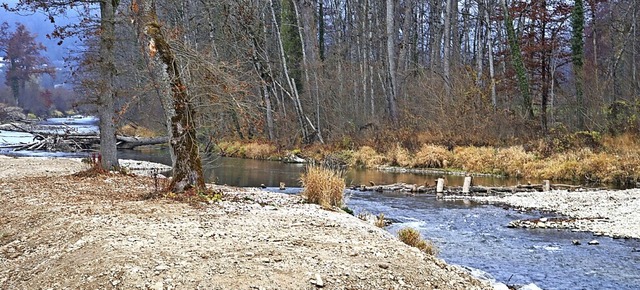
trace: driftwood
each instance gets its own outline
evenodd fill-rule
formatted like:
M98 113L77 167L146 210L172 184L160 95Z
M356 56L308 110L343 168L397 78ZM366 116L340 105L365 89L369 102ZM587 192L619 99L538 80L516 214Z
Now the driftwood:
M75 152L91 150L97 148L100 142L99 133L76 133L72 130L66 130L63 132L43 132L31 131L23 127L13 124L8 124L9 126L4 125L3 130L27 133L34 135L33 142L25 144L12 144L0 147L4 149L11 149L15 151L27 150L32 151L38 150L51 151ZM116 135L118 149L132 149L140 146L164 144L168 142L168 137L161 137L147 138L126 136Z
M539 192L543 191L543 184L527 184L525 185L521 185L498 187L479 186L479 185L469 187L469 192L464 192L462 187L445 187L444 190L445 194L450 195L485 195L506 194L510 194L522 192ZM387 185L376 185L371 182L370 185L362 185L350 187L353 190L364 191L385 192L424 193L429 193L433 194L437 192L436 186L399 183ZM574 185L558 184L552 184L551 189L577 190L585 188L583 187Z

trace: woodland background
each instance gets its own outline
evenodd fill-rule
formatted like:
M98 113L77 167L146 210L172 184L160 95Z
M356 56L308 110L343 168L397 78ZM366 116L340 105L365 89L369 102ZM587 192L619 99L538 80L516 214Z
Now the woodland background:
M585 1L541 0L537 1L453 0L337 0L157 1L159 18L177 58L190 96L197 109L198 138L203 142L226 139L270 141L286 148L318 142L349 146L353 143L370 144L379 148L399 143L413 151L426 142L447 145L512 145L560 134L584 132L588 135L638 133L640 102L638 96L638 1ZM54 111L91 110L100 89L98 37L100 33L97 7L84 1L71 1L77 5L61 7L56 16L56 31L45 32L54 38L73 43L63 67L57 66L55 75L38 40L33 40L37 59L29 70L21 75L18 97L9 80L8 43L20 25L11 23L2 27L3 77L6 81L0 89L0 101L9 105L18 104L37 115L51 115ZM115 53L114 87L118 125L133 123L162 133L165 128L158 80L141 50L141 40L134 25L130 1L116 1L116 38L112 40Z

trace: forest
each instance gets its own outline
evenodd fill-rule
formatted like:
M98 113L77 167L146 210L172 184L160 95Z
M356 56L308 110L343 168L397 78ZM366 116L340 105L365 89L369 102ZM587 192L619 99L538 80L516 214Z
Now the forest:
M522 154L539 153L546 157L563 150L588 147L596 154L605 146L603 139L614 138L608 145L632 142L640 130L638 88L638 5L637 1L575 0L407 0L397 1L355 0L125 1L49 1L24 1L2 5L9 11L44 11L53 21L73 11L83 19L77 24L58 25L51 38L81 37L84 45L71 55L77 63L72 74L76 94L90 98L76 102L86 108L107 108L116 128L130 124L164 134L171 118L166 115L167 93L182 97L189 110L181 113L202 149L217 147L225 153L238 152L219 145L231 142L269 144L275 151L327 144L330 148L357 150L363 146L379 152L405 151L415 155L428 144L451 150L459 146L520 146ZM166 74L151 60L158 54L171 65ZM425 166L446 167L445 156ZM387 164L414 166L390 157ZM157 28L166 43L148 32ZM639 175L624 167L625 178ZM102 96L113 96L111 105Z

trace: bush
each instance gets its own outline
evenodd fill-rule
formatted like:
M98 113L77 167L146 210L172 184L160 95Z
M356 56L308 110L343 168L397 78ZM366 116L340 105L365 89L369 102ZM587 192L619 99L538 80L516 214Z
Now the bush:
M344 180L337 171L315 166L311 166L307 168L307 170L301 177L301 181L304 188L302 194L307 200L308 202L318 204L324 208L338 207L338 208L342 207L343 203L345 184Z
M419 167L430 168L445 168L447 164L452 160L452 153L443 146L432 145L425 144L421 148L416 154L415 161L415 166Z
M403 228L398 232L398 236L401 241L410 246L417 248L423 252L433 256L437 255L437 249L435 245L430 241L426 241L421 237L419 232L415 229L411 228Z
M408 167L413 167L415 159L408 150L403 147L397 142L396 146L387 152L386 157L393 166Z
M382 155L376 152L376 150L368 146L363 146L353 153L352 158L350 164L352 166L359 167L372 168L376 166L383 165L385 162L385 157Z
M535 161L536 157L534 154L526 152L522 146L515 146L513 147L498 149L495 156L496 164L495 172L508 176L521 177L526 175L525 169L527 165Z
M274 145L268 144L253 143L249 143L244 145L244 157L251 159L268 159L276 154L277 149Z
M454 162L455 166L466 171L482 173L495 173L496 153L496 149L489 147L480 147L471 146L467 147L457 147L454 151Z

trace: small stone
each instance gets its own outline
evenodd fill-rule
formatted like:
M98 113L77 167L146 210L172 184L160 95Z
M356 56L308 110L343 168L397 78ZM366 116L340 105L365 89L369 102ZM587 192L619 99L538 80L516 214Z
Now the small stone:
M315 279L310 282L320 288L324 287L325 286L323 281L320 275L316 273L315 275Z
M120 284L121 281L119 280L114 280L112 281L111 282L111 283L114 287Z
M547 222L548 220L548 218L540 218L540 220L539 218L540 222Z
M595 240L593 240L589 242L588 245L598 245L600 244L599 241Z
M581 242L578 240L572 240L572 244L575 245L581 245Z
M251 257L255 256L255 254L251 252L248 252L244 254L247 255L245 256Z
M160 282L157 282L150 286L150 289L155 290L163 290L163 288L164 286L162 281L158 281Z
M389 265L385 263L380 263L382 264L378 264L379 267L383 269L388 269L389 267Z
M163 271L169 269L169 266L162 264L160 265L159 265L156 267L155 268L156 271Z

